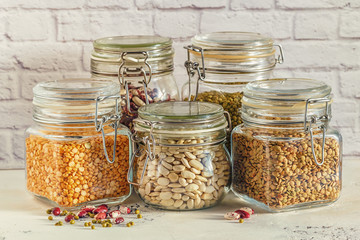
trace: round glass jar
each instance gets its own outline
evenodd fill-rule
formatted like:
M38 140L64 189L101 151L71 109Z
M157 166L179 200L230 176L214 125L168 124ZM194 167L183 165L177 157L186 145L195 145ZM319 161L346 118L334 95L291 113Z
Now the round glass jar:
M342 184L342 138L339 132L328 126L331 116L331 88L323 82L309 79L271 79L269 80L251 82L245 87L241 111L243 123L234 129L232 133L232 155L233 167L232 190L239 197L249 202L264 208L269 211L284 211L330 204L339 198Z
M170 210L193 210L207 208L215 205L221 201L224 195L228 191L230 182L230 157L224 145L228 128L228 124L222 106L212 103L190 102L167 102L147 105L139 108L139 118L135 119L135 130L134 141L138 143L138 148L134 155L134 159L131 164L134 168L134 183L136 191L147 204L160 208Z
M283 63L283 57L281 45L274 45L273 40L268 37L258 33L240 32L216 32L212 33L195 35L191 40L191 45L185 47L188 52L188 58L185 64L189 77L189 81L182 87L182 98L189 101L189 95L191 100L210 102L219 104L230 114L233 128L242 122L241 117L238 111L241 107L241 101L244 86L250 81L266 79L271 77L272 71L275 67L277 63ZM276 46L279 48L280 56L276 57Z
M66 80L43 82L38 84L34 87L33 110L34 125L26 130L26 178L27 190L40 198L45 199L53 205L72 208L88 204L112 204L124 201L131 194L131 188L127 181L127 174L129 167L129 160L131 149L130 133L129 129L119 123L120 116L117 106L120 102L119 89L119 84L110 81L87 79L64 79Z
M120 83L121 87L120 93L123 98L121 104L123 113L121 123L127 126L132 130L133 128L132 120L137 117L137 112L138 108L146 104L157 102L176 100L179 98L177 85L173 73L174 65L173 61L174 51L172 47L172 40L166 37L141 35L139 36L122 36L108 37L95 40L93 44L94 49L91 56L91 69L92 77L96 79L109 79Z

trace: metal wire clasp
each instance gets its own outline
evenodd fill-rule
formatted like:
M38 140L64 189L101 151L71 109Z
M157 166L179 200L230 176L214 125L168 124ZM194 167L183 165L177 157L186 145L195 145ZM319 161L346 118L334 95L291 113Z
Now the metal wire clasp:
M143 80L138 82L143 84L146 104L149 104L147 89L147 87L151 80L152 76L152 69L150 65L147 61L148 57L148 53L144 51L142 52L123 52L120 59L121 63L119 67L118 74L118 78L120 85L121 89L125 89L126 91L126 104L127 110L131 113L130 102L129 91L129 87L128 87L130 79L125 79L125 76L132 77L136 77L143 76ZM143 61L149 72L148 77L144 68L144 66L136 67L126 67L126 61L125 56L129 56L127 55L143 55L144 57ZM135 59L130 57L129 57L129 59Z
M129 170L128 168L127 179L128 183L138 186L142 184L147 165L149 160L151 161L155 159L155 146L156 144L155 139L153 134L153 130L155 123L150 121L144 120L135 119L134 121L136 122L140 122L150 127L150 131L149 135L142 138L140 138L136 139L136 132L133 133L132 138L134 143L143 144L145 145L146 158L144 163L144 167L141 176L139 183L135 182L131 180L131 174L133 171L135 161L135 157L139 157L140 150L139 146L133 155L132 154Z
M282 64L284 61L284 55L282 47L280 44L275 44L272 46L277 47L278 47L280 55L278 55L277 59L276 57L276 62L280 64Z
M324 97L326 98L307 99L305 107L304 128L305 132L310 132L311 142L311 147L313 156L315 163L319 166L323 165L324 161L324 154L325 140L326 132L330 118L329 111L329 102L332 100L328 97ZM315 152L313 134L313 130L312 125L318 123L316 122L321 121L322 123L319 128L322 130L322 161L318 163ZM325 114L321 116L318 117L314 115L310 116L310 120L308 122L308 109L310 104L315 104L317 103L325 103Z
M118 129L119 122L121 118L121 113L118 112L119 106L118 108L120 96L112 95L114 96L109 96L99 97L94 100L96 100L95 119L95 128L97 132L101 131L102 135L103 144L104 152L106 158L109 163L114 163L116 154L117 129ZM108 122L108 121L112 121L113 122L109 125L115 130L113 149L113 156L112 160L109 159L105 141L104 124ZM100 102L105 100L107 99L115 99L115 114L111 115L103 116L100 120L98 117L98 112L99 106L98 106Z
M224 114L228 123L228 126L226 131L229 133L231 133L232 129L232 125L231 116L228 111L224 111Z
M190 45L183 47L188 50L187 51L187 59L184 64L187 71L189 82L189 94L188 101L191 101L191 79L195 74L196 71L198 75L198 78L196 84L196 91L195 96L193 101L196 101L198 95L199 87L199 82L205 80L206 72L205 68L204 53L203 49L201 47L197 47L192 45ZM193 62L191 61L190 52L193 51L197 52L201 54L201 62L202 72L200 69L200 64L197 62Z

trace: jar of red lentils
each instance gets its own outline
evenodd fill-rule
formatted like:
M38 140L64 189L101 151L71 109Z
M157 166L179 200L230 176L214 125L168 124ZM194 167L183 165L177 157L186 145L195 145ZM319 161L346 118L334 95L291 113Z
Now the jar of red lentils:
M26 130L26 179L27 189L36 196L47 200L54 205L71 208L87 204L98 204L102 203L113 204L121 202L131 194L131 188L127 181L127 173L129 166L129 159L131 152L131 144L129 129L119 123L121 116L118 111L120 98L119 94L120 86L112 81L88 79L67 79L65 80L44 82L37 84L33 90L34 94L33 103L33 115L34 125Z

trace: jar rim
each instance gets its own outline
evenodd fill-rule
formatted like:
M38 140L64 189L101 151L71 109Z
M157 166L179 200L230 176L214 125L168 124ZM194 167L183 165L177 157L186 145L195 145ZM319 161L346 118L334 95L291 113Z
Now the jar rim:
M205 102L176 101L171 101L169 102L163 102L146 105L139 108L138 113L140 118L151 121L172 122L187 122L202 121L216 119L222 116L224 111L222 106L213 103Z
M157 133L172 134L176 133L177 134L193 134L201 132L209 132L223 130L228 126L227 120L226 120L222 106L213 103L205 102L189 102L185 101L181 102L171 101L173 102L167 102L155 103L143 106L138 111L138 117L135 121L135 129L144 129L148 131L153 131Z
M219 73L242 74L246 74L268 72L273 70L277 63L282 63L283 59L282 49L280 45L274 45L273 39L259 33L249 32L220 32L206 33L195 35L191 40L191 45L184 47L188 50L189 60L199 63L200 69L204 69L208 72ZM275 57L276 51L276 46L278 46L280 51L279 57Z
M254 48L258 49L261 48L273 48L273 40L270 38L259 33L249 32L223 31L225 32L217 32L198 34L191 39L192 44L195 46L201 47L205 50L212 50L217 48L224 49L239 49L248 50Z
M90 78L70 78L68 79L54 80L42 82L39 83L33 88L34 98L41 98L56 99L61 100L65 99L69 101L77 101L83 99L94 99L100 95L113 95L119 93L120 87L118 83L108 80L98 80Z
M172 41L170 38L153 35L127 35L125 36L117 36L107 37L96 39L93 43L93 47L96 49L117 52L129 51L129 49L137 49L138 52L140 48L143 51L148 51L157 49L172 46Z
M108 80L97 80L89 78L78 78L74 79L66 79L55 81L55 80L38 83L33 90L34 94L33 101L33 121L44 124L57 124L61 125L68 124L75 125L77 124L96 123L96 119L100 120L104 117L114 114L116 106L116 99L120 98L120 87L118 83Z
M331 109L330 107L332 102L331 87L325 83L317 80L301 78L279 78L277 79L270 79L259 81L254 81L247 84L243 93L241 115L244 123L248 122L262 125L273 125L277 126L291 124L303 124L310 123L316 125L321 124L331 119ZM314 116L317 121L313 121Z
M155 35L128 35L122 36L107 37L98 39L93 42L93 50L91 54L91 72L97 74L119 74L119 67L122 65L133 68L141 67L145 70L146 75L164 73L169 72L173 72L174 66L173 57L174 59L174 50L172 46L172 40L167 37L163 37Z
M283 101L305 101L310 98L320 98L328 96L331 92L331 87L322 81L304 78L275 78L273 79L269 79L257 81L253 81L246 85L244 92L244 96L248 98L259 99L263 99Z

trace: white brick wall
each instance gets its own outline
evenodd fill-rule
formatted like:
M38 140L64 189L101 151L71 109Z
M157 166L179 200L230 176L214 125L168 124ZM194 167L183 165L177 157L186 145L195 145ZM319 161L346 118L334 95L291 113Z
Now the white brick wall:
M75 0L70 1L48 0L2 0L0 6L0 132L1 139L0 150L0 168L23 167L23 135L24 129L32 123L31 112L32 87L39 81L79 76L89 76L89 59L91 48L91 41L100 37L133 34L160 34L174 39L176 69L175 74L180 87L187 79L183 65L186 55L183 46L188 43L192 35L201 32L222 31L226 30L259 32L269 35L283 45L286 59L284 64L278 66L275 77L308 77L325 81L331 85L335 96L332 125L340 129L344 139L344 153L348 156L360 156L360 0L264 0L260 1L248 0Z

